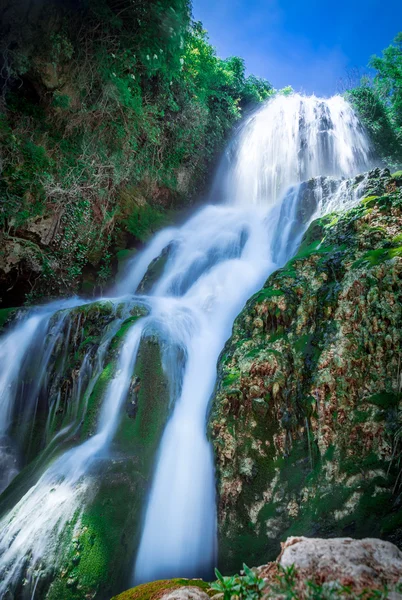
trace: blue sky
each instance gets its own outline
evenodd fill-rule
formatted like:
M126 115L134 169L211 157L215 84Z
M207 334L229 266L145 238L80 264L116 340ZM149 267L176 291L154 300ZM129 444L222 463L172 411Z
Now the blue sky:
M332 2L313 0L193 0L193 18L202 21L219 56L223 58L237 54L245 59L248 72L267 78L277 89L291 84L295 90L327 96L342 90L342 80L347 79L349 71L357 69L367 72L366 66L371 55L380 53L402 29L402 0L336 0Z

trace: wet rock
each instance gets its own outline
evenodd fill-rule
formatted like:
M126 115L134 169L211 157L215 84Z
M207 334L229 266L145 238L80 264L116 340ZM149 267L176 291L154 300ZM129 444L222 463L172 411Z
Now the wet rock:
M164 269L170 253L172 246L170 243L166 248L164 248L160 255L152 261L147 270L136 291L137 294L148 294L162 273Z

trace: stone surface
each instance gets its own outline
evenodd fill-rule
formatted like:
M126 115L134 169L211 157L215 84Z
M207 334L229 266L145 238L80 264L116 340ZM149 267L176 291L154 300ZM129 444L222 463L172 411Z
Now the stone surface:
M160 600L209 600L209 596L199 588L192 586L185 586L168 592L163 594L160 598Z
M320 539L321 538L291 537L282 545L282 552L279 558L279 563L283 568L294 564L303 577L315 579L318 575L321 580L326 582L337 581L344 585L352 584L359 587L375 588L386 585L391 586L398 582L402 577L402 553L394 544L374 538L367 538L360 540L348 538Z

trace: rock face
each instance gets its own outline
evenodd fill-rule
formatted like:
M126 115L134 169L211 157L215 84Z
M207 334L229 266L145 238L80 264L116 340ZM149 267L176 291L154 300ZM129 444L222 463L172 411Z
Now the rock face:
M91 472L89 485L81 507L59 542L58 555L47 572L44 564L36 590L38 597L50 600L81 600L85 598L109 598L121 588L121 583L131 574L133 557L141 531L142 508L150 485L155 457L169 412L169 384L162 365L162 343L154 336L144 335L141 341L129 391L110 450L110 454L101 457ZM60 456L64 449L84 441L96 433L102 405L116 370L124 339L133 324L148 312L143 305L133 303L129 310L110 301L100 301L55 312L51 319L43 344L36 348L21 375L11 430L15 454L25 456L25 462L18 465L20 472L0 498L0 517L4 516L27 492L50 463L49 457ZM39 372L34 355L47 355L46 376L38 389L33 387ZM28 412L32 388L37 399L35 412ZM17 590L15 598L24 593ZM77 402L84 397L82 406ZM48 449L53 447L53 456Z
M259 564L279 552L279 540L291 535L328 536L379 536L401 545L402 539L401 425L402 255L402 192L399 180L391 177L387 171L375 171L368 178L366 196L357 207L342 214L333 214L313 222L305 235L298 253L285 267L272 275L261 290L250 300L235 322L232 335L220 357L218 384L212 405L208 431L214 447L218 480L219 563L222 571L238 571L244 556L252 564Z

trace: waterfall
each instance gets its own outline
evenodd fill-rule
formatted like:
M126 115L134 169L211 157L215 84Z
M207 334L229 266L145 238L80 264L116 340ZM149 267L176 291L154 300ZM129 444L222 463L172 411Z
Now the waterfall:
M314 216L327 211L326 201L333 210L353 204L359 194L335 180L330 199L323 200L323 182L315 181L315 204L304 222L298 223L297 209L302 196L300 182L319 175L351 176L368 167L371 155L369 143L361 125L349 105L339 96L326 100L293 95L289 97L278 96L247 121L229 149L230 159L220 176L224 181L225 205L208 206L179 230L164 273L152 292L160 305L173 297L194 315L195 328L187 347L188 359L181 393L162 440L133 577L135 583L175 576L199 576L210 571L216 560L214 477L211 451L205 436L207 407L215 382L218 356L230 334L233 321L249 297L259 289L273 270L283 265L294 253L305 229ZM170 310L165 316L166 321L175 318Z
M132 577L135 583L168 577L209 577L216 562L217 524L213 454L206 435L208 405L215 385L218 357L230 335L234 319L249 298L260 289L271 272L284 264L294 253L309 222L318 215L353 205L362 192L344 178L368 169L372 160L370 146L363 129L349 105L339 96L328 100L295 96L276 96L248 119L229 146L219 175L220 203L204 206L183 225L160 232L140 255L130 262L124 277L113 290L113 304L125 307L122 315L116 317L98 352L100 363L104 360L105 348L134 303L140 301L147 305L149 313L129 328L118 356L118 363L103 400L95 435L61 453L38 477L36 482L0 520L0 596L17 589L22 577L26 578L33 599L40 570L49 570L60 561L57 550L63 531L79 512L85 510L86 498L90 492L94 464L99 457L105 457L116 432L122 405L127 396L141 338L150 331L164 340L168 347L180 349L182 358L179 366L176 352L164 352L165 371L170 380L171 414L162 436L143 517L142 529ZM0 341L0 355L5 366L0 377L0 435L8 436L15 395L15 383L22 374L28 350L40 333L48 330L50 317L57 310L55 306L30 314ZM89 359L85 357L81 367L82 377L75 393L79 397L88 396L100 371L95 369L91 377L86 375ZM163 256L163 271L145 294L141 283L150 266ZM56 394L49 406L48 423L54 419L58 400ZM44 373L51 348L42 346ZM315 176L314 183L304 183Z
M33 581L41 576L44 563L48 567L57 565L61 558L58 554L58 545L62 538L63 530L73 518L76 512L81 510L85 502L85 495L91 485L90 468L98 455L106 450L115 432L118 422L120 408L126 396L142 333L143 323L137 323L131 330L123 346L115 376L111 381L102 407L96 434L80 445L62 454L44 473L33 487L23 497L0 524L1 533L0 542L0 596L5 595L6 591L19 585L21 574L27 565L34 574Z
M0 381L0 494L17 474L19 469L18 453L14 443L10 438L9 431L14 414L20 405L22 409L20 419L24 425L28 425L36 409L41 385L45 377L49 359L57 339L56 331L52 331L50 343L46 344L52 317L60 311L82 304L82 300L73 299L50 303L43 307L35 309L21 317L9 333L0 339L0 362L1 366ZM36 372L34 385L28 390L22 390L19 383L28 367ZM61 313L54 328L59 331L65 314ZM30 435L26 428L22 435Z
M287 97L277 96L254 114L246 121L226 152L226 162L219 187L229 203L242 204L266 204L275 202L281 199L289 186L319 176L350 177L368 169L373 160L373 153L368 139L361 124L349 104L340 96L324 99L293 94Z

